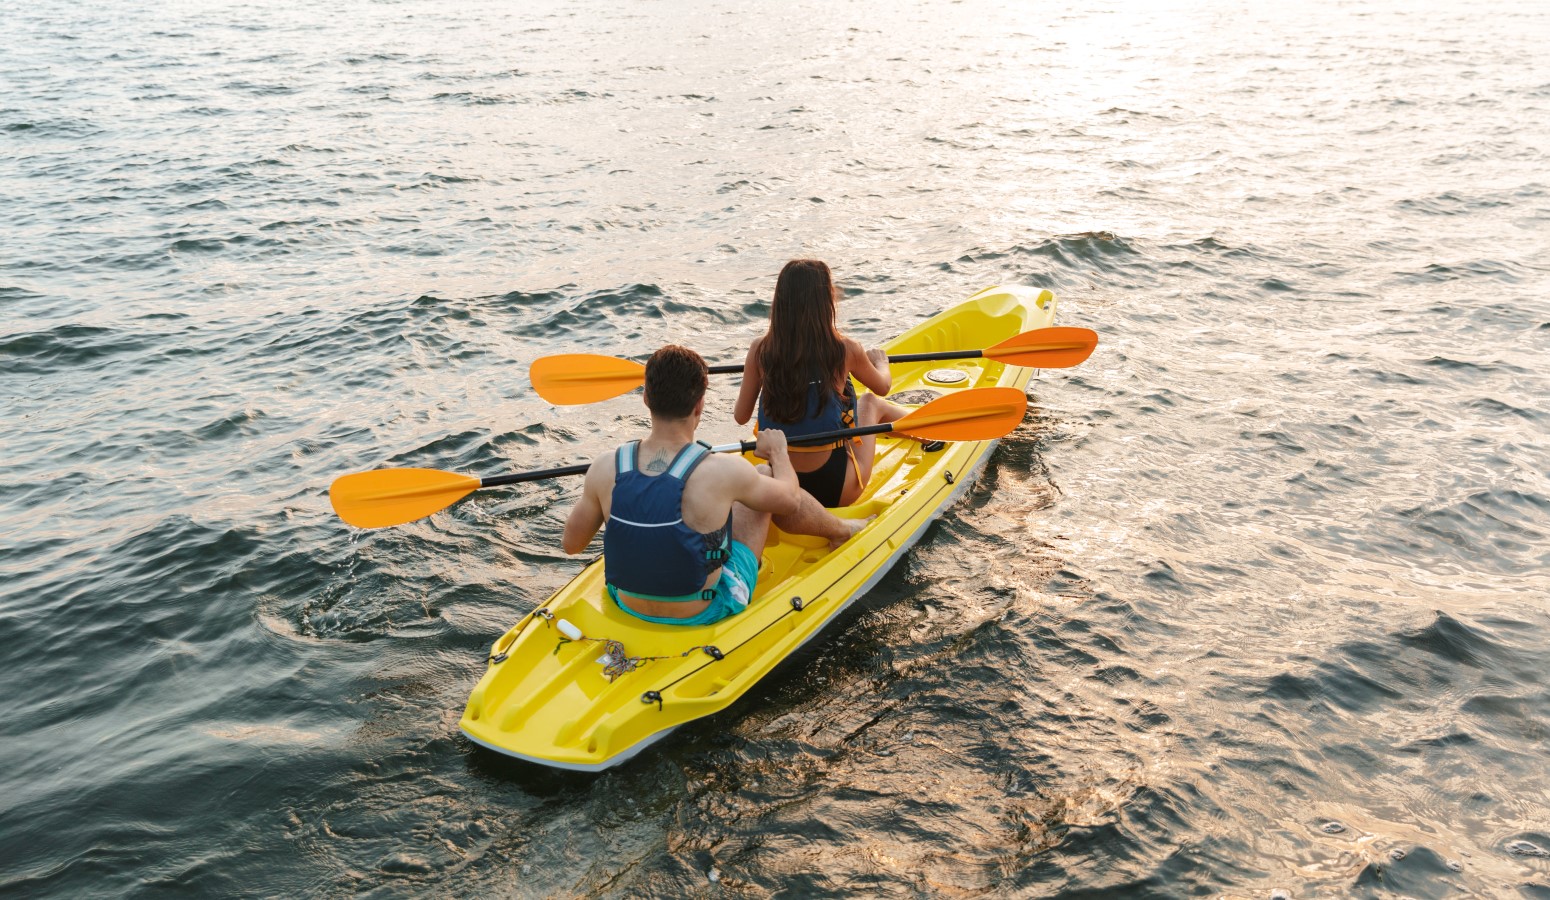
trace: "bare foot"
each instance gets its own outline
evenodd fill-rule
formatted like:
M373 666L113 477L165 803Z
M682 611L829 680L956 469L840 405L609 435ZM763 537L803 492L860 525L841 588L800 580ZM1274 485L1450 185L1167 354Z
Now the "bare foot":
M847 533L844 538L829 540L831 550L837 549L869 525L877 516L873 515L862 519L841 519L840 521L846 525Z

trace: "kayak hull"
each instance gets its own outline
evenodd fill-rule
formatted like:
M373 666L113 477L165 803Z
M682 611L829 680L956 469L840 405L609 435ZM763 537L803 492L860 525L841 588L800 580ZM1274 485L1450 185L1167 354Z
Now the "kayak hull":
M998 442L962 442L928 455L915 440L885 435L879 437L872 481L856 504L833 511L841 517L876 519L842 547L830 552L824 540L771 530L754 595L744 613L708 626L658 625L633 618L610 603L603 590L602 560L592 563L494 643L486 670L473 692L458 726L471 741L490 750L550 767L594 773L629 760L682 725L726 708L876 584L971 484ZM891 353L914 353L990 346L1023 331L1052 324L1056 304L1049 292L1025 288L990 288L906 332L884 346ZM1034 370L983 359L893 364L895 395L925 387L938 394L990 386L1025 388ZM583 634L582 640L568 640L559 628L562 619ZM604 666L620 654L637 662L612 668L612 680Z

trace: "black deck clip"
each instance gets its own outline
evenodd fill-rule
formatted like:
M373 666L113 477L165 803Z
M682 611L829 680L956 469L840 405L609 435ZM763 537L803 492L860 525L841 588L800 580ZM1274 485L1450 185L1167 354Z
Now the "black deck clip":
M955 474L951 471L947 471L943 473L945 479L948 484L953 484L955 480Z
M793 596L790 600L790 604L793 610L799 612L804 609L804 600L799 596Z
M706 654L718 661L724 659L724 653L718 648L711 645L707 645L701 648Z
M508 654L504 651L498 654L487 657L487 663L497 664L503 662L508 658Z
M663 699L661 693L655 690L648 690L642 696L642 702L647 704L654 703L658 706L660 712L662 708Z

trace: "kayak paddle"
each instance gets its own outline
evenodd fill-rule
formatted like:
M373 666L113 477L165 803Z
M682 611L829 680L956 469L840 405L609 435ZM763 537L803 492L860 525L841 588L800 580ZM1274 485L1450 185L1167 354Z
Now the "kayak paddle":
M645 367L642 363L615 357L591 354L564 354L538 358L530 366L530 379L539 396L555 405L576 405L602 401L621 395L643 384ZM1062 368L1075 366L1089 358L1099 339L1092 329L1072 327L1048 327L1026 331L986 349L899 354L888 356L890 363L985 358L1012 365L1034 368ZM709 366L710 374L742 373L744 367L740 364Z
M384 469L346 475L335 480L330 487L330 501L339 518L359 528L377 528L407 523L438 512L478 489L586 473L589 463L483 478L421 468ZM1027 402L1024 391L1006 386L964 390L935 399L894 422L807 435L793 444L822 443L837 439L892 432L921 440L964 441L991 440L1005 436L1023 420ZM713 447L713 452L752 451L757 441L741 441Z

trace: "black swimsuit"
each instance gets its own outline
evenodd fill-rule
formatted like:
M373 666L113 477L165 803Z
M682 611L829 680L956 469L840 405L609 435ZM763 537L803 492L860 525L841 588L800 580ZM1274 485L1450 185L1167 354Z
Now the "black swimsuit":
M815 379L808 384L807 415L796 423L779 423L766 414L761 393L757 428L778 428L786 433L788 441L800 441L805 435L855 427L857 423L857 399L854 386L846 377L842 389L826 395L823 388L824 379ZM799 485L827 508L840 507L848 472L847 459L854 458L851 439L842 438L829 445L829 456L823 465L812 471L797 473ZM792 446L792 453L818 453L827 448L821 446Z
M835 508L840 506L848 472L849 454L844 446L831 450L828 460L821 466L813 471L796 473L800 486L819 501L826 508Z

